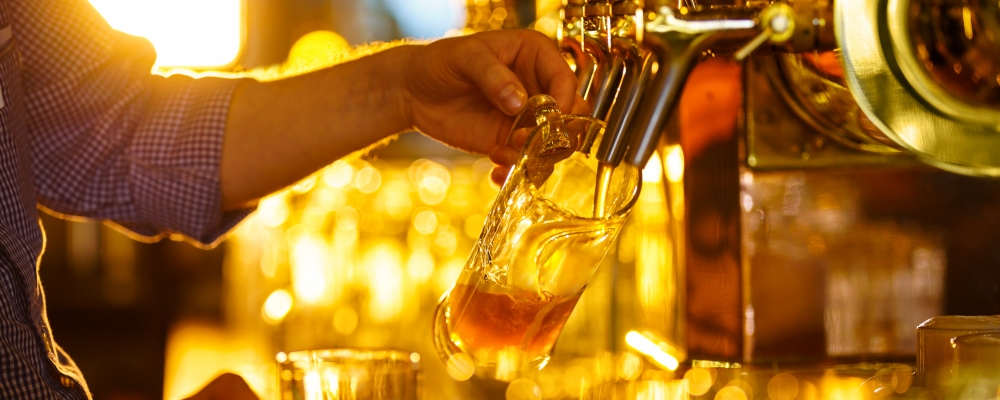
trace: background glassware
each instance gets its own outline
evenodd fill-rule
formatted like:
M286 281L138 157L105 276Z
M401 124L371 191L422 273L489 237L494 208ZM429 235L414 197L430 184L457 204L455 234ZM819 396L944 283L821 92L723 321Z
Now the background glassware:
M988 332L964 335L955 337L950 341L954 352L953 364L950 369L950 383L945 389L945 396L949 398L995 398L1000 390L1000 332Z
M515 124L515 131L532 117L538 125L529 136L518 161L509 175L486 221L485 226L457 283L441 301L436 312L434 326L435 346L453 379L464 380L473 376L508 381L518 377L523 367L540 368L547 362L557 337L585 287L620 230L638 195L641 177L638 169L629 165L614 167L599 163L592 155L604 132L604 122L584 116L560 115L554 100L546 96L534 96Z
M329 349L279 353L276 358L279 364L278 373L281 399L352 400L414 400L422 398L420 358L419 353L382 349Z

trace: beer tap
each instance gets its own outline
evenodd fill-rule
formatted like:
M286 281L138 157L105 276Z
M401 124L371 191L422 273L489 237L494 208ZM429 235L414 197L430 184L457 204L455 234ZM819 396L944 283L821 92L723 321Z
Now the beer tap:
M766 42L778 45L790 42L798 47L808 46L790 40L796 33L796 14L792 7L784 3L774 3L761 9L737 8L691 9L683 6L676 10L667 6L657 8L655 18L647 23L644 44L654 53L658 63L658 70L634 117L636 123L629 130L630 141L624 161L637 166L644 166L654 151L659 137L677 104L681 91L690 72L704 51L711 50L716 53L735 53L736 59L743 59Z
M611 49L612 57L609 84L615 85L614 89L606 88L607 96L597 98L603 101L595 105L595 116L603 116L608 127L601 143L595 156L602 162L614 166L618 165L624 157L624 152L628 141L625 136L643 91L649 79L654 61L652 53L641 48L643 28L642 13L637 4L631 0L621 0L612 5L612 44Z
M588 0L583 6L579 42L581 51L584 55L584 69L578 76L580 82L579 93L590 103L594 110L593 117L601 119L600 110L607 98L610 86L608 81L611 77L611 6L608 0Z

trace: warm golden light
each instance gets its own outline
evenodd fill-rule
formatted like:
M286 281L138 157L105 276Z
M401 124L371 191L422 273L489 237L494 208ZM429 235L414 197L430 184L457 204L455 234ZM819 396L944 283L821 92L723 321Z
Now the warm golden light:
M286 197L279 194L264 199L259 202L258 209L256 215L265 226L270 227L277 227L284 223L289 215L290 210L286 201Z
M312 234L304 234L294 245L292 254L293 286L296 297L306 303L315 303L323 297L326 287L326 272L324 267L326 254L326 247L324 241L319 237Z
M375 168L369 165L367 165L360 169L355 176L355 184L357 188L361 193L368 194L374 193L376 191L380 188L382 181L381 173Z
M331 54L335 54L343 51L349 49L349 44L342 36L330 31L315 31L307 34L298 39L289 52L288 61L289 64L298 65L306 67L311 63L317 62L317 60L325 60L330 58Z
M421 234L428 235L434 232L438 226L437 214L430 210L425 209L419 212L414 216L413 223L414 229Z
M641 359L636 355L629 352L624 352L619 360L617 367L617 376L622 379L631 381L639 378L643 370L643 364Z
M157 51L157 67L220 67L232 63L239 54L242 43L242 0L90 0L92 4L115 29L149 39Z
M679 182L683 179L684 171L684 156L680 145L672 145L667 148L667 152L665 159L667 177L670 182Z
M280 322L289 312L293 305L293 299L290 293L286 290L282 289L278 289L271 293L266 299L262 308L263 315L267 318L264 319L271 322Z
M542 400L542 391L539 385L530 379L524 378L520 378L513 381L508 387L505 393L506 400Z
M661 346L655 343L640 333L635 331L631 331L626 334L625 340L628 345L635 350L649 357L657 364L671 371L677 370L679 363L677 359L662 349Z
M192 321L181 321L170 328L166 345L166 359L164 371L164 400L172 400L186 398L201 389L213 379L226 371L241 375L254 391L266 398L268 385L271 381L274 373L273 358L252 350L254 343L251 332L235 332L226 330L216 325Z
M748 396L740 387L736 386L726 386L718 391L713 399L718 400L747 400Z
M371 295L369 305L369 315L376 321L386 321L398 316L403 309L404 301L403 263L400 249L390 242L384 242L374 245L367 253L365 266L369 274L369 289Z
M634 398L637 400L686 400L690 398L684 391L683 385L676 381L651 380L639 382L636 388L636 393Z
M662 162L658 153L654 152L644 168L642 172L642 180L644 184L651 183L658 183L662 181L663 169Z
M349 307L342 307L335 312L333 321L334 329L339 333L345 335L351 334L356 330L358 323L358 316L355 310Z
M797 378L788 373L779 373L773 377L769 382L767 388L768 397L773 400L791 400L795 399L799 391L799 384Z
M309 400L319 400L323 399L322 382L319 371L307 371L303 379L303 383L305 394L305 398Z
M342 188L349 184L353 178L354 174L354 168L349 162L342 160L338 160L322 171L322 177L324 182L331 187L336 188Z
M435 266L435 260L429 251L416 249L410 254L407 264L407 272L410 277L417 282L424 283L428 281L434 272Z
M701 368L693 368L685 372L683 379L689 393L695 396L700 396L708 392L714 383L714 378L708 370Z
M451 378L461 382L471 378L475 371L475 364L469 356L463 353L456 353L450 357L446 363L446 371Z

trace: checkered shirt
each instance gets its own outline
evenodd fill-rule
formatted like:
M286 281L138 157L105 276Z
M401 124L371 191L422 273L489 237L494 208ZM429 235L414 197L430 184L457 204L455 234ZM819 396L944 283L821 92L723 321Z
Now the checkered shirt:
M0 0L0 218L0 399L55 398L90 398L89 390L74 363L54 341L45 313L45 303L36 265L45 241L35 208L39 206L60 214L109 220L141 236L154 239L167 234L182 234L204 244L211 244L246 213L221 213L219 166L223 134L229 103L236 81L218 78L163 77L149 74L156 55L148 41L114 31L85 0Z

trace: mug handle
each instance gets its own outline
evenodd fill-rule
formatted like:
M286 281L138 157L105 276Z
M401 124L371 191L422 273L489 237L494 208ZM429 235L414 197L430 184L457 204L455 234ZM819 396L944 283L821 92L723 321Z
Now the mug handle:
M543 94L530 96L524 109L517 117L508 135L505 145L510 146L514 131L521 129L534 127L561 116L557 102L550 96Z

